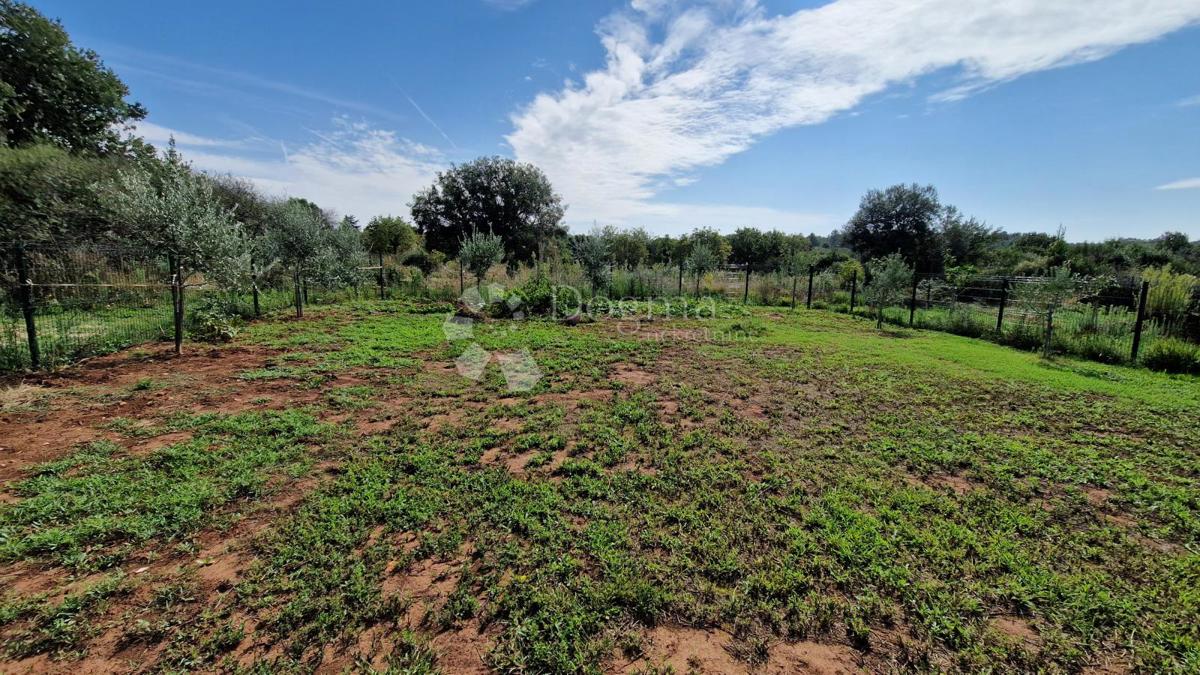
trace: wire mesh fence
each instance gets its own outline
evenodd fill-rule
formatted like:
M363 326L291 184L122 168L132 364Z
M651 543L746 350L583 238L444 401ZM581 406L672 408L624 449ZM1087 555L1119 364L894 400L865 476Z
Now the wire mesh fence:
M44 245L21 245L0 253L0 336L0 372L59 366L84 358L151 341L173 339L175 333L173 295L175 286L167 256L157 251L128 246L93 244L64 246ZM184 296L183 331L191 330L194 318L189 309L216 302L227 312L249 318L292 308L295 294L290 275L277 270L260 275L256 289L234 292L219 290L199 277L180 285ZM354 289L334 289L305 284L301 289L304 302L315 305L345 298Z
M882 308L884 322L942 331L995 341L1023 349L1072 354L1107 363L1132 362L1157 340L1165 338L1195 343L1200 341L1200 318L1195 297L1176 299L1171 303L1156 303L1151 283L1135 277L1101 281L1072 278L978 276L952 279L941 275L917 275L905 297ZM812 274L811 294L805 294L806 304L811 307L874 316L878 308L868 307L863 297L863 282L856 274L847 279L831 271Z

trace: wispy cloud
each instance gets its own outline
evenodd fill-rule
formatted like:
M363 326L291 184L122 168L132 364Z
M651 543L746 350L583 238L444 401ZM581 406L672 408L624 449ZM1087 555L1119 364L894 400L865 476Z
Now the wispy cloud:
M1177 105L1181 107L1195 107L1200 106L1200 94L1198 94L1193 96L1185 98L1177 102Z
M168 128L146 121L141 121L134 126L132 133L154 144L165 145L172 137L180 147L209 147L244 148L250 143L250 139L221 139L202 136Z
M1177 190L1200 189L1200 177L1196 177L1181 180L1157 186L1154 190Z
M483 0L484 4L503 11L513 11L521 9L535 2L537 0Z
M1200 20L1200 0L1078 0L998 2L991 0L842 0L785 15L771 16L753 0L716 0L697 7L672 0L633 0L630 8L609 17L596 29L607 54L607 65L552 93L541 94L511 117L514 128L506 138L519 159L541 165L571 205L571 222L597 220L635 223L664 209L654 200L664 188L742 152L766 136L786 127L818 124L858 106L865 98L941 70L954 69L959 83L936 97L942 101L957 99L1029 73L1103 58L1127 45L1150 41ZM745 215L726 211L709 214L717 226L715 218Z
M330 106L339 112L355 112L390 121L403 121L405 117L383 108L354 99L333 95L319 90L236 70L215 67L119 45L111 45L104 48L114 64L123 71L139 72L170 82L195 94L215 96L224 96L232 92L243 94L247 91L268 92L290 98L322 103Z
M275 141L257 139L252 147L231 145L222 141L154 125L152 132L160 136L174 136L185 157L197 169L220 174L230 174L250 179L270 194L305 197L324 207L343 213L352 213L364 220L379 214L406 214L412 194L430 184L436 171L446 164L438 150L400 137L392 132L339 116L332 121L331 129L313 133L313 141L289 148Z

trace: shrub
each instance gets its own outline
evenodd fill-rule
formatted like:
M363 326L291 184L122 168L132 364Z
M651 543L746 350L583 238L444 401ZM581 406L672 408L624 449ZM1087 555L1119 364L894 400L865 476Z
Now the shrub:
M1200 346L1181 340L1170 338L1160 338L1153 341L1143 353L1141 357L1142 364L1153 370L1174 373L1185 373L1200 374Z
M202 297L192 304L189 319L189 332L194 340L213 343L222 342L229 342L237 335L242 322L238 314L231 309L228 304L219 298L209 297Z
M1123 363L1126 359L1126 351L1120 343L1108 338L1098 335L1089 335L1081 338L1068 345L1068 350L1088 359L1104 363L1113 364Z
M525 282L516 292L522 299L520 310L532 315L549 315L553 310L555 305L554 288L544 270L539 268L536 273Z

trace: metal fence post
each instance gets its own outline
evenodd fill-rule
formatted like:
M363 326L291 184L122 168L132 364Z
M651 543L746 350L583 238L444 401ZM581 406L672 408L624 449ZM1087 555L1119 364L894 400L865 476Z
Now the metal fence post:
M174 337L174 350L177 355L181 354L183 331L183 314L184 304L183 295L184 291L182 275L182 266L174 255L167 255L172 276L171 282L172 286Z
M1053 319L1054 309L1053 304L1048 304L1047 307L1045 331L1044 332L1043 357L1049 358L1051 354L1052 344Z
M912 327L914 325L918 286L919 280L917 272L914 269L910 303L910 309L909 326Z
M378 253L379 269L378 276L379 296L381 300L385 298L385 283L384 262L383 253Z
M1007 277L1001 279L1001 295L999 304L997 321L995 330L997 335L1001 335L1002 333L1003 320L1008 294L1009 281Z
M40 350L38 342L34 310L32 279L29 274L25 252L24 244L18 244L16 248L16 258L20 301L25 322L31 369L36 371L40 366Z
M811 309L813 292L813 286L815 270L815 266L810 265L808 271L808 283L807 290L806 309Z
M1132 363L1137 361L1143 328L1146 310L1149 285L1149 281L1142 281L1134 329L1130 359Z
M251 258L252 286L253 311L256 318L261 316L260 301L260 297L258 285L258 280L259 276L253 258Z
M849 313L853 315L856 300L857 286L857 270L854 270L852 274L852 282L849 309Z

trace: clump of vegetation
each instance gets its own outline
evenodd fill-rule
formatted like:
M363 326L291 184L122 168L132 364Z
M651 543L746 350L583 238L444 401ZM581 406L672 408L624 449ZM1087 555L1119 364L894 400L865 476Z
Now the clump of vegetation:
M240 316L230 308L228 303L218 297L203 297L193 304L190 311L190 333L193 339L203 342L216 343L222 343L229 342L237 336L243 322Z
M1157 338L1148 346L1140 357L1141 362L1148 368L1162 372L1200 374L1200 346L1177 339L1166 337Z

